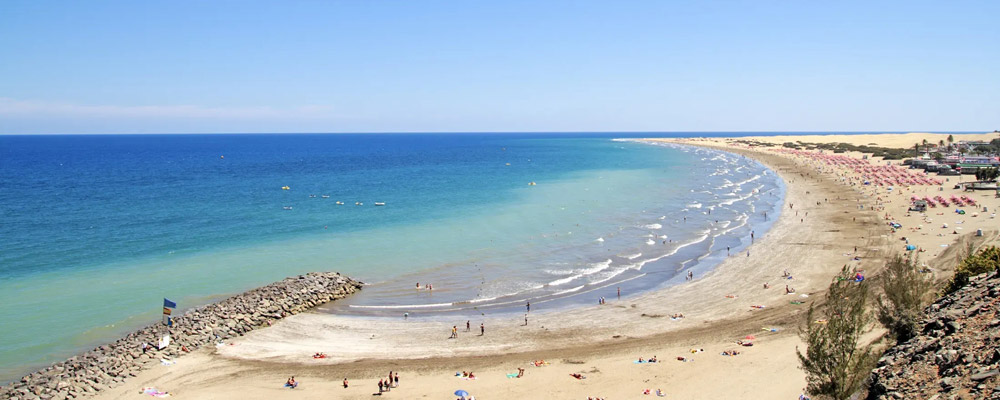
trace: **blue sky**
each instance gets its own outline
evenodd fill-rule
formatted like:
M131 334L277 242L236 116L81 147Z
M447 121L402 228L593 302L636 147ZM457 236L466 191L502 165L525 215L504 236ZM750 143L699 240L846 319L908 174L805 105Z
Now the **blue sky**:
M0 133L358 132L563 131L989 131L1000 128L1000 1L833 1L599 1L449 1L301 1L279 2L229 1L0 1Z

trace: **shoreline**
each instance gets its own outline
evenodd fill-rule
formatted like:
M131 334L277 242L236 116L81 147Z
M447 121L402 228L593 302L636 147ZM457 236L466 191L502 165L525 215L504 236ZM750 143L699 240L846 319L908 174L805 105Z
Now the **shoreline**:
M680 245L667 253L648 260L639 259L640 267L622 274L624 279L617 275L597 283L579 282L580 287L552 294L541 294L518 298L522 293L484 300L476 299L445 303L405 305L352 305L352 298L328 307L318 307L317 311L345 317L379 319L400 317L406 311L410 319L439 320L462 318L472 318L476 315L507 316L514 317L525 312L525 302L530 302L534 310L564 311L592 305L601 296L607 297L608 291L615 292L616 287L621 288L627 299L637 298L649 292L667 290L685 283L684 272L693 271L699 276L712 270L725 260L725 248L715 248L714 243L703 253L694 254L692 258L674 257L691 245L700 245L705 241L713 243L721 239L736 239L740 244L731 248L734 254L744 250L751 244L751 231L755 231L759 239L767 234L782 212L780 202L771 207L771 203L759 202L750 207L749 215L740 226L724 226L718 235L707 235L700 240L696 236L678 238L671 235L673 245ZM771 194L784 197L786 191L785 182L764 164L757 162L761 175L769 175L776 182ZM673 267L672 263L677 264L674 274L651 286L643 283L632 284L627 282L643 279L648 273L660 276ZM762 213L756 207L767 206L770 217L760 221L752 221ZM632 142L648 146L663 146L637 139L612 139L618 141ZM718 153L719 149L707 149L687 144L677 144L676 147L707 150ZM646 250L637 248L638 256L643 256ZM591 292L595 297L582 296ZM538 306L552 304L552 308ZM665 228L660 233L671 232ZM736 231L750 226L743 232ZM371 295L363 292L360 296ZM670 151L679 151L675 147ZM649 272L658 269L662 271ZM738 218L733 223L739 222Z
M822 245L854 240L880 225L876 214L865 211L866 225L836 232L815 229L839 218L835 209L815 209L808 220L801 221L784 212L769 232L750 247L751 257L729 257L708 274L675 288L621 300L609 298L608 305L582 307L553 315L532 311L528 328L515 318L488 321L486 337L461 332L458 340L446 339L452 323L352 323L350 318L304 314L246 336L212 354L199 354L197 363L208 363L230 375L254 376L255 387L272 397L282 393L261 381L277 381L284 372L325 391L339 390L348 398L366 398L372 391L337 388L344 375L365 381L365 388L371 388L381 369L401 371L407 383L407 393L442 393L440 385L459 387L446 371L476 368L484 384L488 376L511 370L531 359L553 360L549 369L531 369L528 373L566 383L551 389L541 380L525 386L520 380L512 387L504 380L496 380L477 392L464 387L481 398L486 393L518 395L533 390L569 397L631 393L627 386L647 385L633 376L620 382L620 373L639 372L625 366L618 372L600 366L631 363L632 355L655 355L666 361L641 372L645 378L664 382L648 386L669 388L668 395L697 395L703 392L669 383L673 377L691 373L691 380L732 373L733 366L740 371L740 393L782 393L777 397L798 395L805 382L792 353L773 349L792 349L800 343L794 332L804 306L796 306L776 287L766 291L758 288L766 279L776 283L788 258L804 260L794 270L797 293L819 293L842 262L824 263L824 258L836 259L849 245ZM787 184L785 201L805 205L808 198L841 192L829 182L818 190L792 177L805 170L779 155L740 153L756 158L782 177ZM746 335L758 335L757 346L746 349L739 358L722 358L717 352L738 347L732 342ZM144 382L161 386L180 382L176 372L164 370L139 377ZM673 360L691 347L707 349L693 356L699 360L694 365ZM334 359L312 362L302 357L317 350L336 355ZM565 381L563 372L589 374L586 384L577 387L572 379ZM781 373L787 383L778 388L763 384L771 373ZM744 363L775 365L769 373L739 366ZM227 396L224 388L209 384L201 387L223 397ZM126 398L128 391L117 391L101 398ZM320 396L319 391L296 391L295 396ZM671 321L668 315L682 312L686 318ZM713 388L722 396L735 397L724 388ZM755 310L748 306L766 303L767 309ZM764 325L777 328L777 332L762 332ZM850 211L854 202L837 206ZM736 300L724 297L727 293L738 293ZM864 242L860 244L874 247L886 244ZM195 371L209 372L205 369L191 366ZM354 351L360 356L347 358Z
M695 281L620 300L609 298L608 304L549 313L531 311L529 326L522 327L518 317L487 320L485 337L460 329L459 339L445 339L453 322L394 321L381 323L313 313L300 314L237 339L221 349L204 348L177 360L177 364L144 370L121 386L99 394L98 399L133 398L137 388L154 386L178 395L221 398L246 397L247 388L265 398L326 398L332 392L347 398L369 398L379 376L391 369L402 373L404 396L442 397L461 387L482 399L544 394L560 398L599 396L634 397L644 388L662 388L671 397L795 398L805 384L793 350L802 344L795 333L808 302L821 295L832 276L846 263L874 272L898 247L899 235L890 232L885 223L890 214L914 232L909 239L926 251L925 260L940 278L958 252L954 243L971 240L968 235L947 235L916 225L930 216L903 215L904 196L881 199L879 191L849 190L831 174L817 173L816 163L763 149L736 148L723 137L704 144L695 138L683 141L753 157L778 174L787 185L785 202L810 215L799 217L784 211L765 236L749 247L750 256L731 256ZM525 378L511 380L502 375L539 358L551 361L547 368L530 367ZM792 270L796 295L779 294L782 269ZM293 393L278 387L288 375L295 375L304 385ZM450 373L473 368L480 380L463 382ZM657 355L663 362L651 365L632 365L634 357ZM754 348L741 348L732 342L747 335L757 335ZM334 356L324 360L308 360L307 356L318 350ZM742 349L739 357L720 357L720 350ZM588 375L587 381L566 377L570 372ZM340 388L343 377L351 378L351 389ZM987 222L986 214L964 226ZM695 358L697 363L675 361L675 357ZM861 259L854 262L853 246L857 244ZM856 201L878 209L858 210ZM997 232L988 230L986 240L997 240ZM709 384L721 380L733 383L724 387ZM672 313L683 313L685 318L671 320ZM761 289L762 282L772 282L772 289ZM691 348L704 348L705 352L689 353ZM995 210L995 201L983 201ZM929 191L939 186L912 189ZM759 303L764 309L748 308ZM792 299L806 304L792 305Z

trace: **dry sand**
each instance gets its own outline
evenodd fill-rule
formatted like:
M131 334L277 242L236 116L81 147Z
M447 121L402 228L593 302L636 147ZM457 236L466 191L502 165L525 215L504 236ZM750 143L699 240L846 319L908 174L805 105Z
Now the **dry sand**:
M289 398L367 398L378 391L376 383L391 370L399 373L401 385L384 396L402 398L454 399L453 392L463 388L480 399L546 398L579 399L602 397L613 399L644 398L643 389L662 389L668 398L796 399L806 384L794 351L801 344L796 332L808 303L822 297L822 291L845 263L872 272L892 253L902 251L901 235L922 248L921 259L943 276L959 252L952 245L960 236L936 225L946 221L961 234L997 226L991 214L1000 201L980 193L974 196L992 212L960 216L939 208L924 215L906 213L910 191L892 195L843 184L835 172L818 172L823 167L810 160L761 148L746 148L724 139L674 141L725 149L760 160L782 176L788 185L784 211L774 226L744 253L733 254L710 273L666 290L615 299L613 287L594 293L595 306L564 310L545 310L545 304L533 304L527 327L521 315L487 316L472 320L473 332L465 333L465 317L402 320L309 313L297 315L215 349L205 349L178 359L174 366L158 366L97 397L103 399L136 399L140 389L151 385L181 398ZM912 190L950 196L952 181L941 187L917 187ZM891 233L885 219L886 212L903 225L903 231ZM282 384L293 374L301 384L297 390L282 389ZM735 341L748 335L757 336L753 347L739 347ZM632 364L635 359L656 355L662 362L654 364ZM456 371L475 371L476 381L453 377ZM520 367L527 368L524 378L506 378ZM459 339L447 339L452 325L459 325ZM732 349L743 351L738 357L721 356L719 352ZM314 352L326 352L330 359L312 360ZM546 360L550 365L539 367L528 365L532 360ZM796 294L784 295L785 283L796 289ZM595 305L600 295L609 299L606 306ZM786 268L794 277L793 281L780 278ZM826 137L809 136L802 141L819 142ZM477 334L480 322L486 323L486 335ZM682 312L686 318L674 320L668 316ZM347 376L351 386L345 390L340 383ZM996 239L997 232L987 230L987 239ZM570 373L582 373L587 379L577 380ZM917 136L893 140L914 142ZM680 356L694 361L677 361Z
M885 133L881 134L853 134L831 135L792 135L770 136L750 136L738 138L742 140L752 140L766 143L779 144L788 142L825 143L845 143L853 145L869 145L874 144L880 147L901 148L913 148L914 144L919 143L925 140L930 144L936 144L943 140L947 143L947 137L952 136L955 143L962 141L989 141L1000 137L997 133L965 134L919 133Z

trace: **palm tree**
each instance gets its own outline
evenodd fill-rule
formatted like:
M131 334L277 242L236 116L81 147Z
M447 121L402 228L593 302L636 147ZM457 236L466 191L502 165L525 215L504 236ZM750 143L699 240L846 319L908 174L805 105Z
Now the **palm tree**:
M949 134L947 138L948 145L949 149L949 151L951 150L954 139L953 135Z

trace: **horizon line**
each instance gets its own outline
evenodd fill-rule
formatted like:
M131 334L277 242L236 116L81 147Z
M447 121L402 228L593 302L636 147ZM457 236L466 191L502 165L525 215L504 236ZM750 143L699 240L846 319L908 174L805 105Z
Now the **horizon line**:
M97 136L126 135L130 136L149 135L300 135L334 135L397 134L401 135L410 134L550 134L607 134L611 133L630 134L703 134L740 133L753 134L758 133L781 134L838 134L851 135L874 134L902 134L917 133L940 134L983 134L998 133L998 131L974 130L958 130L950 131L928 130L901 130L897 131L883 130L844 131L785 130L775 131L759 130L737 131L621 131L610 130L589 131L555 130L551 131L381 131L359 132L239 132L153 132L149 133L127 132L91 133L0 133L0 136Z

